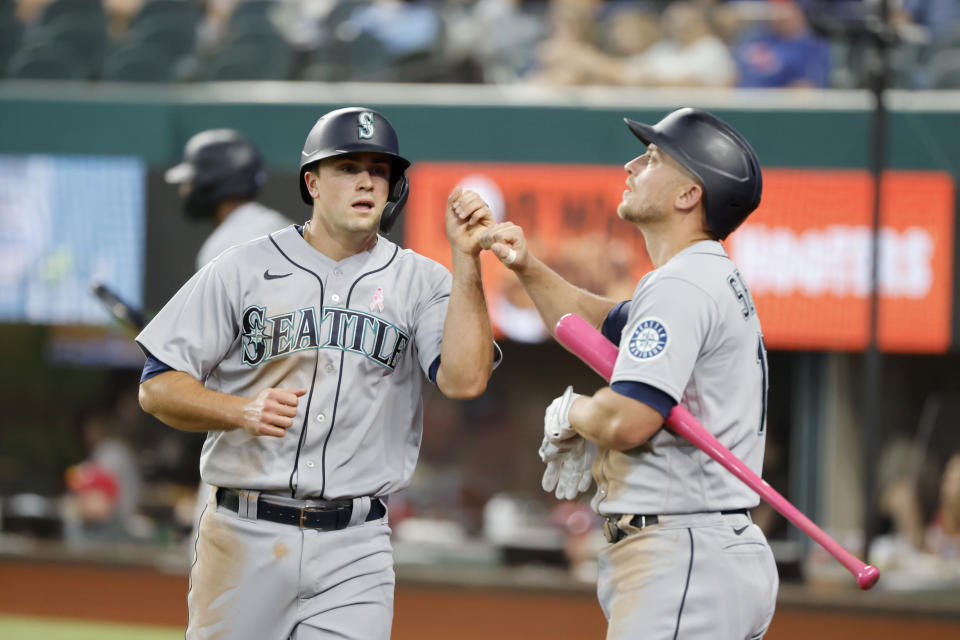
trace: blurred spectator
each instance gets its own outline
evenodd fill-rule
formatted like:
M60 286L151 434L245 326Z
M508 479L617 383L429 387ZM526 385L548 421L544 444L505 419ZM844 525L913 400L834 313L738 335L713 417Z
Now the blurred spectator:
M649 86L701 87L731 87L736 80L736 66L728 48L720 38L713 34L705 11L695 3L681 0L670 4L663 13L660 25L662 39L631 61L626 75L630 84Z
M553 507L550 514L551 520L565 535L564 552L568 561L571 574L574 578L583 582L596 582L598 575L597 555L608 545L601 532L603 519L586 504L576 501L561 501Z
M828 87L830 71L830 53L828 44L811 32L805 15L801 7L791 0L776 0L773 4L768 22L743 38L734 50L739 72L738 86L750 88L797 87Z
M110 36L115 39L119 38L126 31L131 19L142 7L146 0L103 0L104 9L107 19L107 26Z
M134 449L123 435L126 425L121 423L126 412L122 395L115 411L96 411L84 416L81 425L82 436L88 455L84 461L69 468L65 474L65 482L69 492L65 506L66 535L69 542L125 542L138 538L139 524L137 516L140 501L142 482Z
M607 12L600 26L603 34L600 39L603 47L581 40L550 38L538 49L538 62L544 77L556 84L597 85L621 85L630 82L630 61L635 60L647 50L659 37L659 23L656 15L645 9L629 5L615 7Z
M121 542L129 539L129 535L119 515L118 505L119 485L116 477L109 469L92 462L85 462L68 468L65 474L65 483L70 492L67 500L65 520L67 524L65 530L68 543L105 542Z
M939 501L939 506L934 515L926 534L926 542L928 550L942 559L960 563L960 451L952 455L946 465L941 479Z
M956 0L894 0L891 12L891 18L894 23L901 26L910 25L921 28L925 33L926 39L933 47L950 46L960 45L960 2Z
M548 12L549 36L537 47L536 54L537 64L525 78L530 82L555 86L566 86L584 84L580 64L567 64L577 57L576 52L595 51L599 25L597 21L597 3L593 0L550 0Z
M894 82L896 86L917 89L955 89L960 87L960 0L900 0L891 8L891 20L896 28L899 43L891 50L891 61L894 68Z
M354 36L364 34L371 35L382 44L385 52L395 59L417 52L428 50L435 46L440 40L442 26L438 12L432 5L422 0L373 0L372 3L360 6L351 13L349 17L339 28L342 36L344 31Z
M243 0L205 0L202 4L202 16L199 23L197 37L198 45L201 50L213 50L225 37L229 27L230 17L237 3Z
M44 7L53 0L16 0L16 13L19 20L25 24L33 24L38 20Z
M473 69L463 79L467 81L477 81L496 84L507 84L515 82L529 71L533 65L535 47L546 35L541 6L545 2L525 2L521 0L448 0L444 5L443 16L446 27L445 40L445 54L450 60L460 62L464 69Z
M337 16L348 6L349 0L279 0L273 13L278 29L290 45L296 49L309 51L314 50L328 42L331 38L330 28L338 23Z
M920 473L921 469L921 453L910 439L902 436L893 439L884 448L878 466L879 472L877 477L879 510L880 515L889 521L891 528L889 534L893 543L905 550L921 551L924 545L924 510L922 505Z

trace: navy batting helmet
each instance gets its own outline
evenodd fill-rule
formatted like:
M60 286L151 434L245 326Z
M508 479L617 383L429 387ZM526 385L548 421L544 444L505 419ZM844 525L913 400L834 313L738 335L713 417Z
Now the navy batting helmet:
M662 149L697 177L704 187L705 209L707 225L718 238L724 239L737 228L760 203L762 184L761 170L757 156L750 144L731 126L706 111L687 107L674 111L652 126L624 118L631 131L645 144L653 144Z
M364 107L350 107L332 111L321 117L315 124L307 136L301 155L299 177L301 196L305 203L312 205L313 201L304 181L304 175L313 164L323 159L351 153L368 152L384 154L391 158L392 164L388 201L381 216L380 229L385 233L390 230L405 205L409 190L409 183L405 173L411 162L399 154L398 137L393 127L382 114Z
M200 132L189 139L185 147L183 161L165 172L165 180L172 184L190 183L190 190L183 202L186 215L196 218L212 217L218 204L228 199L249 200L256 198L265 180L262 158L256 148L239 132L229 129L214 129Z

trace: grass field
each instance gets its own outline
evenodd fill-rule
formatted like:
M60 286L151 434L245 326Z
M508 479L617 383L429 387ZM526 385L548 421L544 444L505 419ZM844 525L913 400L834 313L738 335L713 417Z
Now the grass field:
M7 640L182 640L184 636L183 629L138 625L132 625L72 620L60 620L7 616L0 616L0 638Z

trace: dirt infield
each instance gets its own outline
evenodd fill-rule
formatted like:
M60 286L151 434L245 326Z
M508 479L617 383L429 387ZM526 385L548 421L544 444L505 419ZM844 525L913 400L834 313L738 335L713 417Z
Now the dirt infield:
M559 638L604 638L606 625L596 601L590 593L554 594L434 585L405 584L402 580L397 589L393 640L421 640L455 638L459 640L487 640L491 639L555 640ZM152 570L80 565L57 566L43 563L0 562L0 613L35 616L88 619L176 626L185 626L187 577L163 574ZM768 640L827 640L858 637L887 638L954 639L960 637L960 621L924 619L908 615L884 615L826 612L779 606Z

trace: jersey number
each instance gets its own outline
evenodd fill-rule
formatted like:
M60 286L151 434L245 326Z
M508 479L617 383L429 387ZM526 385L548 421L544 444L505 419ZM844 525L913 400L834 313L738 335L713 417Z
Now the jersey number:
M762 380L761 397L762 395L761 406L761 413L760 422L758 430L758 436L763 436L765 432L767 412L768 373L767 355L762 334L758 334L757 361L761 368Z

